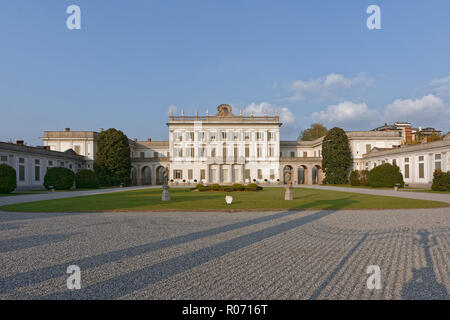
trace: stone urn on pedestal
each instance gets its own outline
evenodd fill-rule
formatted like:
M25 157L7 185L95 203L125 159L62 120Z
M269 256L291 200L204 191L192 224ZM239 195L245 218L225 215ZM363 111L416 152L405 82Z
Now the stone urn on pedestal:
M292 181L292 169L287 167L284 171L284 176L286 185L285 188L285 200L293 200Z

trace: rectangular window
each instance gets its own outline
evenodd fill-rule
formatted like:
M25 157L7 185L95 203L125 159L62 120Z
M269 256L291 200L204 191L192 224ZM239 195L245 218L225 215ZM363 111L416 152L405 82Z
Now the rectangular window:
M3 162L7 162L7 156L1 156L0 160Z
M256 133L257 137L257 140L262 140L263 138L263 133L262 132L258 132Z
M238 153L238 148L236 147L234 147L234 162L237 163Z
M303 152L303 157L307 158L308 156L307 152Z
M174 179L182 179L182 170L174 170L173 173Z
M419 163L419 178L424 178L424 163Z
M424 156L419 156L419 161L424 161Z
M190 150L190 155L191 157L195 157L195 154L194 147L191 147Z
M273 157L274 155L274 148L275 147L271 146L269 148L269 157Z
M239 133L238 132L234 132L233 134L234 138L234 140L238 140L239 138Z
M35 166L35 181L40 181L40 166Z
M200 179L203 180L205 179L205 169L201 169L200 172Z
M211 157L215 157L216 155L216 150L217 149L213 148L211 150Z
M257 158L262 157L262 149L259 145L257 148L257 157L259 157Z
M436 161L435 164L435 170L441 170L441 162L440 161Z
M193 179L193 170L192 169L188 169L188 179L191 180Z
M245 139L246 141L250 140L250 133L249 132L245 132Z
M215 132L211 132L210 135L210 139L211 141L215 141L216 137Z
M225 140L226 140L227 136L227 132L222 132L222 139Z
M441 154L435 154L435 160L441 160Z
M140 152L140 157L141 159L145 158L145 152Z
M405 163L409 163L409 158L405 158L404 161Z
M64 162L60 162L60 166L63 167L64 167L65 163Z
M19 180L21 181L25 181L25 166L22 164L20 164L19 167Z
M258 169L257 172L258 179L262 179L262 169Z
M275 133L271 132L269 132L268 135L268 140L271 141L275 140L274 135L275 137Z
M410 168L409 164L405 164L404 169L405 179L409 179L410 175L409 177L409 166Z
M248 158L249 158L249 145L246 145L245 148L245 157Z
M250 169L246 169L245 171L245 175L246 179L249 179L250 181Z

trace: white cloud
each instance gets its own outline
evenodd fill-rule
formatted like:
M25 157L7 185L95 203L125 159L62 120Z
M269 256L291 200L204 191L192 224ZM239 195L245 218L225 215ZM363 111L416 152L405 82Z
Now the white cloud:
M350 101L346 101L335 105L328 106L326 110L323 110L319 112L315 112L311 115L312 121L319 122L330 125L338 125L348 128L346 127L352 128L356 126L360 126L364 127L374 123L378 115L377 111L369 109L366 103L355 103Z
M346 77L340 74L332 73L315 79L311 79L307 81L299 80L294 81L291 85L292 96L285 99L292 102L296 102L304 99L306 95L319 98L320 99L324 99L334 94L339 90L346 89L358 86L368 87L375 81L362 73L354 77Z
M437 94L439 95L446 96L450 96L450 76L447 76L447 77L440 79L433 80L429 85L429 86L433 87Z
M254 103L250 103L243 111L247 114L251 114L252 111L255 116L260 115L264 115L266 111L270 115L275 114L275 110L278 110L281 122L288 125L293 124L295 120L295 117L291 110L285 107L277 107L267 102L263 102L258 104Z
M413 123L422 124L426 123L431 124L434 122L440 122L441 119L450 116L450 108L445 105L442 99L432 94L430 94L418 99L397 99L391 104L385 107L384 112L385 118L392 121L408 121Z

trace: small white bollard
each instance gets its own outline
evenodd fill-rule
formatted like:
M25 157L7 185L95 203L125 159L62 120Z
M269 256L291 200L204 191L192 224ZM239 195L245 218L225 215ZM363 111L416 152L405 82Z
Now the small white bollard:
M232 196L227 196L226 195L225 200L227 204L231 204L233 199Z

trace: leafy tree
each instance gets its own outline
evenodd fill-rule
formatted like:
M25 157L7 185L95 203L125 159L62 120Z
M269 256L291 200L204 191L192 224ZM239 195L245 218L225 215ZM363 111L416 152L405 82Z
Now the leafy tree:
M324 136L328 133L328 129L323 125L319 123L315 124L312 124L308 129L301 131L300 135L299 140L304 141L311 141L319 138Z
M443 172L439 169L434 171L433 176L432 187L431 189L435 191L445 191L450 190L450 172Z
M94 169L101 186L108 186L122 184L129 185L130 181L131 167L131 159L129 141L126 135L122 131L111 128L100 133L98 137L96 157L94 163Z
M427 142L431 142L443 140L443 138L440 134L436 133L432 133L431 135L427 137Z
M322 167L326 176L322 183L327 184L344 184L348 182L348 174L351 163L351 153L347 135L343 129L336 127L330 129L324 139L322 145Z
M75 176L75 182L76 188L98 188L99 186L99 182L97 177L94 171L86 169L81 169L83 170L78 171Z
M0 193L10 193L16 189L17 185L17 183L16 170L12 167L6 164L1 164L0 167Z

